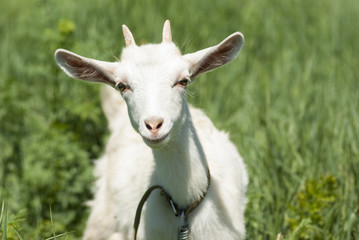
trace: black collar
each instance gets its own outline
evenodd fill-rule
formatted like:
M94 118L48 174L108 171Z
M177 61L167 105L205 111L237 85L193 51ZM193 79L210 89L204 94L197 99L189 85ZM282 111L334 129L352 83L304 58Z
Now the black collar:
M207 167L208 171L207 172L207 180L208 182L206 191L201 195L200 199L186 207L185 209L180 209L177 204L173 201L171 197L163 187L159 185L154 185L152 186L145 192L140 201L137 208L135 218L133 230L133 235L131 239L136 240L138 228L140 223L140 219L143 206L152 192L152 191L156 189L160 189L161 190L161 194L165 196L170 205L174 212L176 217L180 216L181 214L180 226L183 219L187 219L188 215L201 204L207 194L207 193L209 189L211 180L209 168ZM185 227L188 228L188 226Z

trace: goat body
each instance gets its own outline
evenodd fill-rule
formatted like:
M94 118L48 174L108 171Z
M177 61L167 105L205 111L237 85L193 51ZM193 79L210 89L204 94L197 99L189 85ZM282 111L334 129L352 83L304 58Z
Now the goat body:
M137 46L131 33L126 26L123 26L126 45L119 62L109 63L82 57L66 50L58 49L54 55L58 64L69 76L88 81L107 83L102 92L102 105L109 124L111 135L108 141L105 155L96 161L95 174L97 180L95 186L95 197L91 204L92 209L84 236L86 240L112 239L120 240L131 239L133 223L137 206L144 192L152 185L161 185L180 208L184 209L204 196L204 201L187 217L190 228L190 239L202 240L221 239L243 239L245 234L244 221L244 213L246 202L245 194L248 181L245 166L235 147L230 141L226 133L217 130L209 119L202 111L187 105L185 93L187 85L192 82L197 75L212 70L229 62L237 56L244 42L243 37L240 33L233 33L218 45L200 51L182 56L177 47L173 43L168 19L164 26L162 43ZM175 216L166 198L156 191L151 196L143 209L142 220L138 234L138 239L168 240L177 238L179 218ZM208 189L208 169L210 173L210 184Z

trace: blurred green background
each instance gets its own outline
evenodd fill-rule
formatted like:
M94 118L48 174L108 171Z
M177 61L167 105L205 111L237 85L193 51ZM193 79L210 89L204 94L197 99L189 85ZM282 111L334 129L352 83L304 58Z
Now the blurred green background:
M65 48L85 56L113 62L119 55L124 44L120 25L126 24L134 35L137 43L160 42L163 23L167 19L171 20L174 40L184 54L214 45L233 32L240 31L245 35L246 41L243 50L234 62L214 72L203 75L190 88L189 101L194 105L204 109L218 128L228 131L244 159L250 176L246 217L247 239L275 239L279 232L287 239L359 239L359 4L358 0L226 0L220 1L168 0L103 0L99 1L71 0L0 0L0 204L0 239L80 239L89 212L84 203L91 199L93 160L102 155L108 134L107 123L101 110L99 95L100 86L70 79L55 66L53 55L56 48Z

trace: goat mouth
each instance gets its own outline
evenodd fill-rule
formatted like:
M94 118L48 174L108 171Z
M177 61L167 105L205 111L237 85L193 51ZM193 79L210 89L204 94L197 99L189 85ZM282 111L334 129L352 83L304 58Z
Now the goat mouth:
M143 136L143 140L144 139L146 143L148 143L152 145L153 144L159 144L163 142L168 138L169 134L168 132L167 134L159 138L153 138L153 139L146 137Z

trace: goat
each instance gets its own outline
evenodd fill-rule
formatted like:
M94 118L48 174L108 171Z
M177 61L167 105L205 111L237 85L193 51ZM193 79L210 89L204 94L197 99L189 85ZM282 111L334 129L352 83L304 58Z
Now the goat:
M232 61L239 53L244 42L244 36L238 32L234 33L217 45L192 53L183 55L173 42L169 19L164 24L161 43L137 46L130 30L124 24L122 27L126 45L122 52L120 61L112 63L86 58L63 49L58 49L55 54L55 60L62 70L70 77L87 81L109 84L102 91L102 106L109 123L111 133L104 156L96 161L95 172L96 179L94 199L91 203L92 208L83 239L88 240L114 239L119 240L131 239L133 222L138 204L143 194L150 186L160 185L163 190L154 192L150 197L143 210L142 223L138 231L138 239L168 240L177 238L178 230L185 221L190 231L189 239L218 240L243 239L245 235L244 212L247 200L245 194L248 182L245 166L234 145L230 141L227 134L216 129L208 117L200 110L188 105L186 98L186 88L198 75L212 70ZM181 215L190 206L195 206L182 222L173 211Z

